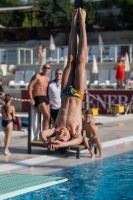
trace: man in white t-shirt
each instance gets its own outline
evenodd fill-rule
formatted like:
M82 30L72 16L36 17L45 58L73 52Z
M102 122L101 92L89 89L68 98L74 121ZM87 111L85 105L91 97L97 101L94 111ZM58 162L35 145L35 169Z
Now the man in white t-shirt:
M60 96L61 90L61 81L63 72L62 69L57 69L55 72L55 79L51 81L50 81L48 89L48 94L51 106L51 117L55 123L56 118L58 114L58 112L61 106L61 100Z

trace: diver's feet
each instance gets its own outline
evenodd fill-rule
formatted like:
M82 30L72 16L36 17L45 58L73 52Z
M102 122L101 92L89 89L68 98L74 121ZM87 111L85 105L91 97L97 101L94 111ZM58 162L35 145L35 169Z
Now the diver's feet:
M78 8L79 17L79 21L80 25L83 24L85 24L86 16L86 11L84 9L80 8Z
M75 9L72 13L72 25L76 25L77 23L78 13L78 9Z

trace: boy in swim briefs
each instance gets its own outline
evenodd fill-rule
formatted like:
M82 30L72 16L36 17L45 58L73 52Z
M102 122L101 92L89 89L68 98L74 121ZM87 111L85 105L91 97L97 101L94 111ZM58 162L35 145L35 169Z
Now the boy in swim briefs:
M86 137L83 137L83 142L86 147L89 151L91 155L92 158L95 158L95 155L93 150L92 147L93 144L97 144L97 146L99 150L100 157L103 157L102 151L102 147L100 139L99 139L97 134L95 125L92 120L92 111L90 110L86 110L84 116L85 119L83 120L82 129L82 133L85 129L86 133Z

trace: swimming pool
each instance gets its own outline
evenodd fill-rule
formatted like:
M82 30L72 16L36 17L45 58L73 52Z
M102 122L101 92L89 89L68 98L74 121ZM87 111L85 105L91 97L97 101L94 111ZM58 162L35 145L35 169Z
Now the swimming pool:
M48 174L51 175L56 175L66 177L68 178L68 182L42 189L12 198L9 200L48 200L46 199L53 200L129 200L133 199L133 151L115 156L99 160L89 163L66 169L59 172Z

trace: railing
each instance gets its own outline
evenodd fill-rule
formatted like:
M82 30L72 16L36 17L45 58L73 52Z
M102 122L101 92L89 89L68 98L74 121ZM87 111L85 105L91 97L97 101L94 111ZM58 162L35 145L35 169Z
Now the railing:
M26 64L27 62L27 54L26 56L27 52L30 52L30 64L33 64L33 48L17 48L18 58L18 62L16 63L20 65L22 63ZM22 59L21 54L21 50L23 53L23 59L21 62L21 57Z
M89 45L88 48L88 53L86 62L89 63L89 62L93 62L93 55L95 55L97 62L103 63L106 62L114 62L116 63L118 58L121 56L125 57L125 53L128 53L129 58L129 62L132 63L133 61L133 45L129 44L117 44L115 45L104 45L104 49L99 49L99 46L97 45ZM37 63L38 59L38 54L37 47L33 48L23 47L18 48L14 47L13 48L9 47L11 48L1 48L0 51L0 63L3 64L39 64ZM67 56L66 50L67 46L62 46L58 47L55 47L57 48L53 51L50 51L48 47L46 49L46 61L50 63L56 63L58 64L65 61L64 60L65 56ZM124 49L125 47L125 50L121 50Z

